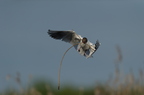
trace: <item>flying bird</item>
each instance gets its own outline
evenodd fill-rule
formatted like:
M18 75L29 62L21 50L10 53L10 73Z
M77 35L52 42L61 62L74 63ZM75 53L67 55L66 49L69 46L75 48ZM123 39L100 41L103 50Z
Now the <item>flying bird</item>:
M99 48L100 44L98 40L97 39L96 44L92 44L91 41L90 43L86 37L83 37L75 33L76 32L71 30L65 31L60 31L48 30L48 34L51 35L49 36L57 40L61 40L69 43L73 45L74 47L79 53L87 58L92 57L92 56L98 48Z
M86 57L87 58L93 57L91 56L96 52L99 47L101 43L99 43L98 39L95 44L94 44L89 41L88 40L86 37L82 37L82 36L75 33L75 31L71 30L66 31L62 31L48 30L48 32L47 32L49 36L57 40L61 40L69 43L72 45L71 47L67 49L63 56L61 61L60 64L59 72L58 77L58 89L60 89L60 73L63 59L67 51L71 48L74 47L81 55Z

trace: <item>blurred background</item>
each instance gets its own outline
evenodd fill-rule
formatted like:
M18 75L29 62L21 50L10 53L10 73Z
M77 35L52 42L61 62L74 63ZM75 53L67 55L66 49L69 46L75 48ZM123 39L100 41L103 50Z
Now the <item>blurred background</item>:
M116 86L120 84L131 83L139 84L140 87L143 84L144 54L143 50L144 46L143 42L144 40L144 1L140 0L136 0L128 1L130 0L115 1L111 0L107 1L106 0L88 1L67 1L63 0L59 1L55 0L29 1L25 0L21 0L7 1L1 0L0 3L0 92L4 94L5 89L9 88L20 89L18 88L28 89L28 85L45 84L49 84L53 86L46 89L52 88L57 90L57 84L58 72L59 64L63 54L71 45L68 43L63 42L59 40L55 40L49 37L47 33L48 29L55 30L74 30L78 34L89 39L90 42L95 43L97 39L101 42L101 45L95 54L93 58L86 59L86 58L82 56L73 48L67 53L63 62L61 73L61 86L63 90L66 84L69 88L73 87L79 90L79 94L84 95L80 92L83 91L85 87L95 88L93 94L98 95L101 91L97 90L95 86L102 83L107 88L106 84L109 83L109 86ZM48 95L55 94L51 92ZM40 95L46 95L45 93Z

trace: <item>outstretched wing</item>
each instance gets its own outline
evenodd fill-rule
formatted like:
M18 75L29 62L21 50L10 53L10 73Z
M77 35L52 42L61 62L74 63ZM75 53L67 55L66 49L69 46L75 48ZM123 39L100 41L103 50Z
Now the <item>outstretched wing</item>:
M77 40L77 42L80 42L81 37L78 37L80 36L75 33L75 32L71 30L67 31L58 31L52 30L48 30L48 32L47 32L51 37L55 39L60 40L71 43L71 44L75 44Z
M92 57L92 56L97 50L101 44L101 42L100 44L98 40L97 39L96 44L94 44L88 41L83 48L82 46L81 48L81 43L77 46L77 50L79 50L79 53L87 58Z
M101 44L98 40L97 40L94 46L91 42L89 42L90 48L86 51L85 52L87 58L92 57L92 56L97 50Z
M75 32L73 31L60 31L48 30L48 34L53 38L59 40L65 41L66 42L70 42L71 41L73 36L74 36Z

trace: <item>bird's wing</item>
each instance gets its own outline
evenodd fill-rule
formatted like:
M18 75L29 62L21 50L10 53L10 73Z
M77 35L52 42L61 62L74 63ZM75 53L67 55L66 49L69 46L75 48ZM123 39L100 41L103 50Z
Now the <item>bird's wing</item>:
M96 51L99 47L100 45L99 41L97 39L96 44L94 44L89 41L86 43L84 47L81 47L81 42L79 45L78 43L77 50L79 53L87 58L92 57L92 56Z
M91 42L87 43L91 46L90 47L85 53L86 53L86 58L92 57L92 56L97 50L101 44L98 40L97 40L94 46Z
M76 43L73 43L75 39L76 40L80 41L81 38L77 37L78 36L75 32L71 30L65 31L58 31L52 30L48 30L48 32L47 32L50 36L51 37L55 39L60 40L71 43L71 41L74 45Z

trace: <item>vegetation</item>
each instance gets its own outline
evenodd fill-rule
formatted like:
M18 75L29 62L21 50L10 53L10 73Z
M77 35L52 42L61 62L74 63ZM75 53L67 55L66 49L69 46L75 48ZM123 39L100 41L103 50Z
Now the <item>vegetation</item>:
M17 73L17 77L15 78L16 82L19 87L18 89L10 88L0 92L0 95L144 95L144 70L142 69L139 70L139 74L136 78L136 75L135 77L132 71L128 74L122 74L121 71L122 71L119 66L122 60L122 56L120 48L117 46L116 48L118 52L118 56L115 62L115 68L114 75L109 77L109 78L106 82L102 83L100 83L98 82L94 87L78 88L68 84L68 85L64 87L59 90L50 83L52 82L48 82L44 80L39 80L32 82L31 81L32 76L29 76L29 80L28 85L27 87L23 87L22 83L21 82L20 73ZM11 79L9 74L6 79L9 80Z
M19 87L18 89L10 88L0 92L0 95L144 95L144 81L143 83L144 77L144 72L141 68L139 71L139 76L137 77L136 78L132 72L130 74L124 75L121 74L120 71L118 64L117 63L115 70L115 74L109 78L110 79L103 83L97 83L97 85L95 85L95 87L78 88L73 86L74 85L69 85L65 86L59 90L51 84L51 83L44 80L39 80L29 83L29 86L25 87L24 88L21 84L21 79L19 74L18 73L16 79L15 77L16 82Z

